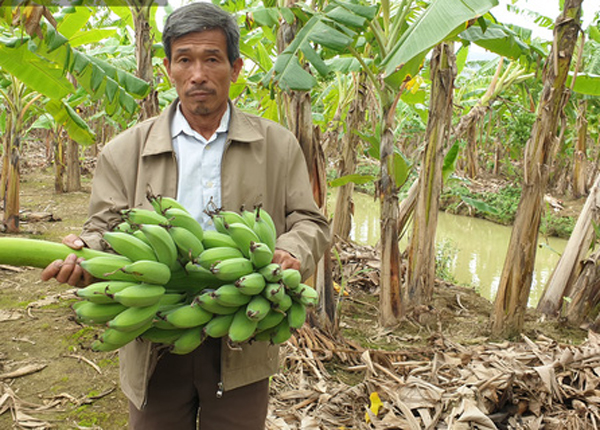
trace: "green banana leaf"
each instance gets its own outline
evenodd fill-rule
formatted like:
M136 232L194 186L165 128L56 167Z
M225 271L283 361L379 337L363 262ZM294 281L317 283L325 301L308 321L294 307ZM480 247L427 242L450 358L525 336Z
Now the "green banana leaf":
M600 96L600 76L591 74L581 73L577 75L573 89L576 93L592 96ZM573 75L571 72L567 78L567 87L571 86Z
M468 22L484 14L498 4L498 0L439 0L431 3L409 28L404 32L402 36L392 48L389 55L384 59L381 65L384 69L387 83L396 87L403 82L407 74L404 67L417 57L424 57L429 50L455 32L464 31ZM408 75L414 75L414 71Z
M85 146L93 144L95 140L95 134L91 129L69 104L62 100L50 99L46 105L47 112L50 113L57 123L63 125L71 138L79 144Z
M504 57L517 60L523 56L530 58L532 54L532 51L536 50L534 46L527 42L527 35L531 36L531 31L524 32L526 29L516 32L505 26L493 23L486 20L486 27L485 32L481 26L473 26L462 32L459 36L463 40L474 43L492 52ZM521 35L526 36L524 41Z
M29 45L26 40L21 41L19 38L4 38L0 37L0 67L8 73L16 77L29 88L46 96L53 99L62 99L74 91L74 85L65 77L62 66L51 64L43 58L31 51Z
M278 56L274 66L275 77L281 87L285 89L306 91L312 88L316 83L316 79L300 66L298 58L301 51L307 60L312 63L320 74L324 76L330 72L325 63L312 47L310 43L316 43L336 51L340 51L346 47L352 42L352 38L346 34L330 26L331 22L325 16L315 15L303 26L289 46Z

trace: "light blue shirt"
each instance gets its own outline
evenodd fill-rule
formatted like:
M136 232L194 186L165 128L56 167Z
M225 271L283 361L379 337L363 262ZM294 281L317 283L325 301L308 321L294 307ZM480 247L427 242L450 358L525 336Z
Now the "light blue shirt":
M171 133L178 166L178 189L177 198L200 223L204 229L214 230L213 224L209 216L204 211L213 210L221 207L221 164L227 138L230 116L230 107L228 106L219 126L215 133L207 140L200 134L192 129L178 106L171 125Z

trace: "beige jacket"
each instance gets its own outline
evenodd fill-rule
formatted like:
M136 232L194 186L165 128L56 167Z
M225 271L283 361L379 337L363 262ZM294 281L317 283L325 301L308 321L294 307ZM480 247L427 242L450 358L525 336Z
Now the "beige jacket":
M252 208L259 203L273 218L278 232L277 247L286 250L300 260L304 279L312 274L329 238L328 223L314 202L303 153L293 134L274 122L233 109L222 166L222 204L224 209L239 211L241 207ZM177 195L177 164L170 133L170 123L177 101L157 117L146 121L122 133L104 147L99 158L93 181L89 212L81 237L90 248L102 249L101 234L120 222L119 211L126 208L141 207L151 208L146 197L148 186L156 194L173 197ZM278 348L262 342L256 342L235 350L223 342L221 386L214 389L230 390L265 378L277 371ZM127 397L140 409L144 406L148 382L158 358L157 345L137 340L120 349L121 386Z

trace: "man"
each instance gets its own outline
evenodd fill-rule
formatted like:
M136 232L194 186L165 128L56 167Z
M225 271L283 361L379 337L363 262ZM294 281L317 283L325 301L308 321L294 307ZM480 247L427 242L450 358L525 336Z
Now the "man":
M163 35L166 56L164 63L170 79L177 90L178 98L165 112L122 133L102 150L94 177L88 218L80 236L68 235L63 242L76 249L81 247L102 248L101 234L120 222L119 210L149 205L145 195L149 186L155 194L177 197L208 229L211 220L202 213L209 203L228 210L239 210L260 204L275 220L278 236L274 260L284 268L297 268L305 279L313 272L329 235L328 224L314 203L302 151L291 133L273 122L243 113L231 105L228 95L230 84L237 79L243 64L239 54L239 27L230 15L209 3L196 3L177 9L168 17ZM234 348L219 339L207 339L196 351L185 356L171 354L148 342L136 340L120 350L121 386L130 401L130 429L195 429L198 421L202 430L264 429L268 403L268 377L276 372L278 348L261 341ZM55 262L42 271L42 280L53 279L80 286L91 282L90 275L83 271L73 254L62 261Z

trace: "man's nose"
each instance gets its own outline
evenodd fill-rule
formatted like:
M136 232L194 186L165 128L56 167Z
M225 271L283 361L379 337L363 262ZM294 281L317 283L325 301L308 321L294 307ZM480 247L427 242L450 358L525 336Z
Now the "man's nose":
M206 79L206 68L203 62L201 61L196 61L192 69L192 75L191 79L193 84L199 84L203 83Z

